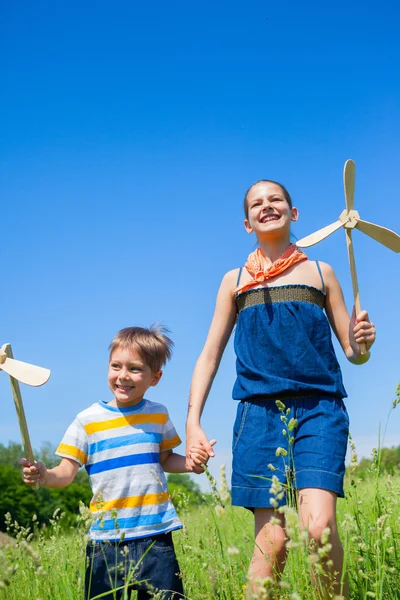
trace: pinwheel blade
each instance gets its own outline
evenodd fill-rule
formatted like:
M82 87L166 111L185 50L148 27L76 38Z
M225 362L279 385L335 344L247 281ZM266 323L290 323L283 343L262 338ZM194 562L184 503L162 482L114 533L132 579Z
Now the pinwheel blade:
M354 209L354 202L355 180L355 164L353 160L347 160L344 167L343 177L344 183L344 190L345 194L346 206L348 212Z
M345 224L339 220L307 236L296 242L296 245L301 248L305 248L313 245L321 241L333 233Z
M50 370L10 358L8 358L4 363L0 365L1 369L19 381L25 384L36 387L43 385L47 382L51 374Z
M356 228L365 234L369 236L390 249L397 253L400 253L400 236L396 233L391 230L379 225L374 224L363 220L357 220Z

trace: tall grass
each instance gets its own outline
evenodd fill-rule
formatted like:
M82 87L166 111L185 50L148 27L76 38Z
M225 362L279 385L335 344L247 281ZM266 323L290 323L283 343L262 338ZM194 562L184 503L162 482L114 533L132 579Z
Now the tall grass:
M357 459L353 442L350 437L352 455L346 483L346 498L338 501L338 523L345 554L345 563L349 576L350 600L400 600L400 470L396 476L382 473L379 448L373 451L373 458L366 480L357 479L356 472ZM224 470L221 474L221 488L217 489L215 480L208 474L213 494L207 497L207 505L190 509L188 500L181 496L177 499L184 530L173 534L187 600L239 600L245 597L246 573L253 550L253 517L249 511L231 506ZM56 510L48 528L40 529L33 514L31 527L24 528L8 519L7 532L17 543L0 546L0 600L81 600L83 596L85 548L87 540L85 514L82 509L82 517L74 528L63 528L63 516ZM306 532L302 531L296 510L289 505L279 510L284 513L288 535L287 546L290 551L281 581L263 580L257 599L278 598L282 600L320 600L324 597L319 583L324 579L324 567L329 559L330 544L328 529L319 547L310 547ZM393 410L400 401L400 386L397 387ZM278 497L282 490L275 480L275 493ZM333 600L335 595L328 592L328 596ZM313 574L315 585L310 585ZM287 422L289 436L292 430Z
M379 456L377 452L368 481L348 481L346 498L338 503L338 517L350 579L350 598L356 600L370 599L400 600L400 477L379 474ZM237 600L244 598L246 581L245 576L253 547L253 516L244 509L236 508L216 497L214 501L195 511L180 507L184 530L173 535L183 576L186 596L192 600ZM84 525L66 531L62 529L62 516L55 514L50 525L46 530L37 530L33 516L32 527L25 529L9 521L7 532L17 540L16 545L4 546L0 549L0 600L81 600L83 596L85 533ZM258 598L276 598L276 587L281 599L301 600L315 600L321 597L317 587L312 587L310 581L311 566L318 569L329 550L329 534L321 548L310 551L300 529L296 512L289 507L286 511L286 520L292 538L288 542L290 553L282 579L279 584L266 579Z

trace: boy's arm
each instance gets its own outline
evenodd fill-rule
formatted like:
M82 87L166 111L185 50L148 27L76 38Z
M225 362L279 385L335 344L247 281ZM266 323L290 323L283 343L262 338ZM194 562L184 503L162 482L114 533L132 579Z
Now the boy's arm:
M187 471L185 464L186 460L184 456L175 453L171 450L168 450L160 452L160 463L164 471L168 473L186 473Z
M36 461L33 463L22 457L18 462L22 467L22 477L24 482L28 485L32 485L38 482L41 487L58 488L62 488L68 486L74 479L81 465L77 461L63 457L59 465L51 469L47 469L45 465L40 461Z

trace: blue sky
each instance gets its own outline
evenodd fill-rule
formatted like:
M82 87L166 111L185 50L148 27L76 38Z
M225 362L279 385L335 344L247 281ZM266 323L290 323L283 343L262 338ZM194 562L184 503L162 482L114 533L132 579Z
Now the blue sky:
M220 280L227 270L242 265L255 243L243 229L242 198L251 182L266 177L281 181L288 188L301 215L292 232L299 238L337 219L344 206L342 172L344 161L352 157L357 163L356 206L363 218L400 231L398 176L400 154L399 9L393 2L277 3L258 2L174 3L93 2L60 4L25 1L1 4L0 46L2 81L0 101L1 137L0 343L12 342L15 357L51 368L52 378L42 389L22 388L34 448L46 441L56 445L76 414L94 401L111 397L106 385L108 344L119 328L135 324L146 326L160 319L170 330L177 348L160 384L147 397L165 403L182 437L192 370L207 333ZM352 432L361 455L377 444L379 422L383 427L400 377L398 339L399 257L357 231L354 236L362 306L368 309L377 328L377 340L370 363L358 368L347 363L338 349L347 390ZM236 403L230 398L235 375L234 354L230 341L206 407L203 423L206 432L219 440L211 469L216 475L220 464L230 462L230 441ZM331 263L340 280L350 309L353 300L344 233L340 231L310 251L308 256ZM1 404L0 443L19 440L18 424L6 375L0 375ZM387 429L386 445L399 444L400 413L393 412Z

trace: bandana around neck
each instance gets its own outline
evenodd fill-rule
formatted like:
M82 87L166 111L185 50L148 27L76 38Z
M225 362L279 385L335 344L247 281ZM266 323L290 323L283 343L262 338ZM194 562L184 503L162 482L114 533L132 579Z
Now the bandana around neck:
M306 260L308 259L307 255L293 244L290 244L288 248L284 251L282 255L267 268L264 267L264 260L265 256L260 247L258 248L248 256L245 266L246 269L251 276L252 280L236 288L235 293L243 292L271 278L276 276L300 261Z

